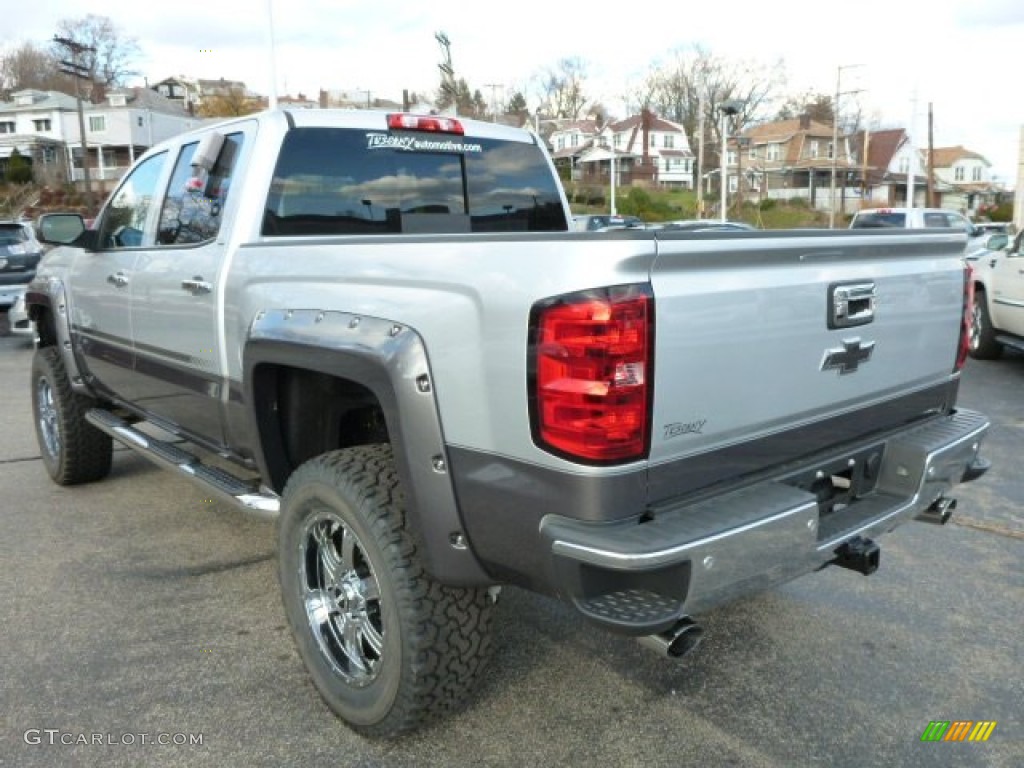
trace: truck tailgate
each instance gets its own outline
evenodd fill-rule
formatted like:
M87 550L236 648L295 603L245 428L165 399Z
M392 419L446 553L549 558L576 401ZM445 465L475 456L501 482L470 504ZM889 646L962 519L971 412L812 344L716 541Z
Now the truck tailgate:
M681 484L678 477L670 483L676 493L716 481L714 466L726 460L731 478L745 465L762 468L902 423L944 407L957 352L964 294L963 236L954 234L884 233L865 239L860 231L855 239L842 232L788 232L784 235L711 233L660 236L651 276L656 308L653 416L651 450L652 487L659 485L658 465L695 456L692 476Z

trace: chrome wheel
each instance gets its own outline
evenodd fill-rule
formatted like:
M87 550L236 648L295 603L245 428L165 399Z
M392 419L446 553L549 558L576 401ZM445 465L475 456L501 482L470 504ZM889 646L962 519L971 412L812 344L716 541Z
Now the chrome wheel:
M52 458L60 455L61 445L59 414L54 398L53 390L47 377L40 377L37 383L37 413L39 432L45 449Z
M368 685L376 678L384 658L384 632L380 586L362 544L352 530L332 511L324 508L309 517L300 537L299 570L299 585L309 627L320 651L335 672L351 684L358 686Z

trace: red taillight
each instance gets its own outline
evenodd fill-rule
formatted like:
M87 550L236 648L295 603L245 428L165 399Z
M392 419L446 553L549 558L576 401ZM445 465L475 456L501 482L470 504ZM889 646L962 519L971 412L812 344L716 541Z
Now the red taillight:
M458 135L464 135L464 130L460 121L456 119L442 116L427 116L402 113L387 114L387 125L390 130L407 130Z
M954 372L960 371L965 365L970 349L970 337L973 318L974 293L973 272L971 264L965 264L964 271L963 312L960 340Z
M653 300L646 286L624 286L564 296L537 304L531 314L531 415L535 439L542 447L565 457L592 463L609 463L641 459L647 455L649 438L650 398L652 390Z

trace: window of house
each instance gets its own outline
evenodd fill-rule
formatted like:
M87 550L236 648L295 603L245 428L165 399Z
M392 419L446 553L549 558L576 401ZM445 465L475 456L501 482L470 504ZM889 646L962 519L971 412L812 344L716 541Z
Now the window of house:
M674 148L674 135L666 135L663 140L663 147L669 149Z
M654 133L650 133L649 136L649 146L652 148L656 147L656 136Z
M751 146L749 150L749 157L752 159L757 159L758 155L758 148L755 146Z
M728 177L728 187L730 192L736 192L738 187L738 180L737 176L733 175Z
M771 143L767 145L766 152L766 159L770 161L775 161L779 160L781 155L780 146L778 143Z
M964 167L959 165L954 167L954 181L964 181L965 177Z
M835 149L833 143L829 142L827 146L827 156L829 159L833 158Z
M167 158L166 152L150 157L135 168L124 180L112 196L102 216L98 237L101 247L111 249L143 246L153 242L153 232L148 229L150 207L157 194L157 184Z
M909 158L905 157L900 157L898 164L898 172L904 174L909 173Z
M50 146L44 146L41 152L41 156L43 164L52 164L56 162L57 158L56 148Z
M579 143L579 137L577 134L573 134L571 138L571 146L573 147L577 147Z
M687 158L683 162L683 171L688 174L692 172L692 167L691 160Z
M615 147L619 147L620 145L621 136L617 134L615 134L613 140L613 146Z
M37 132L49 132L51 129L51 119L34 119L33 122L34 127Z
M737 152L733 149L728 149L727 152L726 159L727 165L731 166L737 164Z
M140 128L144 126L144 119L142 116L138 116L137 119L137 124Z
M817 158L819 155L819 145L818 141L811 141L809 145L809 156L812 158Z
M89 131L94 133L105 131L105 115L91 115L88 119L88 123Z
M156 240L158 245L171 245L199 243L214 239L218 232L235 162L242 146L243 133L234 133L226 136L216 162L208 174L197 176L191 163L198 141L183 146L172 174L164 204L161 211Z
M0 121L0 133L8 133L12 134L15 133L15 123L12 121Z
M972 170L972 181L978 182L982 180L982 167L974 167Z

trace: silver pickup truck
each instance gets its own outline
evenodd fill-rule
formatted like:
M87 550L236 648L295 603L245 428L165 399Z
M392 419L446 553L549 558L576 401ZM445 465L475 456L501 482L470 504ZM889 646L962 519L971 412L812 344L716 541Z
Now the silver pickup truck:
M546 150L530 132L468 120L370 111L273 111L204 128L149 150L110 196L91 230L74 214L41 217L40 236L52 245L27 296L39 339L31 376L35 422L46 468L59 485L99 480L110 472L113 438L240 508L278 520L279 574L285 613L314 685L336 713L362 734L393 735L460 704L488 658L493 604L503 584L558 597L597 625L641 640L670 658L692 650L702 631L693 616L726 601L832 564L869 574L879 565L878 536L913 518L944 523L953 509L951 486L980 476L989 465L978 453L988 420L954 406L968 343L970 299L962 231L570 232L570 211Z

